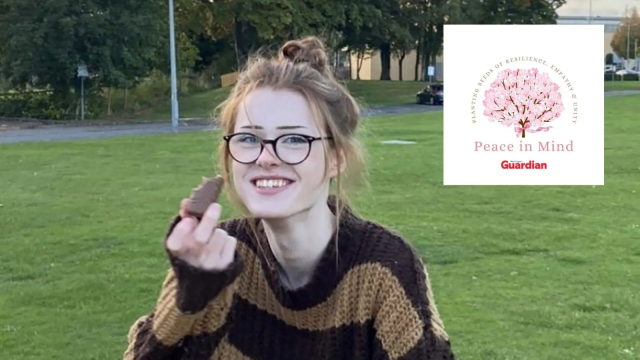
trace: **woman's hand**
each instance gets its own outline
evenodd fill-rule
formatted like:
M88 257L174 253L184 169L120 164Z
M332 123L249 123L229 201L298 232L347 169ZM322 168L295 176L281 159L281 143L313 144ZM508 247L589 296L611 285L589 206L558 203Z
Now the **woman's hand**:
M210 205L200 221L187 213L188 199L184 199L181 204L180 215L182 219L175 227L167 239L166 246L170 253L194 267L203 270L214 270L221 271L227 269L234 259L237 240L222 229L217 228L221 211L221 207L217 202Z

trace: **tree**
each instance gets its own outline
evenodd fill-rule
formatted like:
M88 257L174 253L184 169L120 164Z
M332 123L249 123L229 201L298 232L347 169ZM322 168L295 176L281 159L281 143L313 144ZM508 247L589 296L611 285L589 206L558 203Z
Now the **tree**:
M414 74L416 80L423 77L428 67L436 63L438 57L442 52L444 29L444 24L459 23L455 21L464 21L464 17L460 15L460 1L444 0L432 0L424 3L422 8L420 22L421 32L418 38L418 51L416 59Z
M414 35L409 35L398 39L392 44L392 51L394 56L398 62L398 80L403 82L403 63L406 55L416 48L416 43Z
M476 3L480 0L465 0L469 2L475 2L468 13L472 16L479 16L474 23L485 24L555 24L557 20L557 9L566 3L566 0L486 0L480 1L480 6Z
M558 119L564 108L562 101L562 96L559 90L559 85L553 82L548 73L538 71L537 67L531 69L509 69L501 71L485 93L483 104L485 106L484 115L488 117L490 122L499 122L508 127L513 126L517 136L525 138L526 133L534 133L542 131L548 131L552 126L544 126Z
M635 45L636 40L640 41L640 17L637 8L632 7L629 15L623 18L613 37L610 45L615 53L619 56L626 59L631 59L636 58Z
M147 75L159 64L159 60L166 53L168 32L166 22L167 8L163 0L144 1L122 0L108 2L96 0L88 0L80 3L69 0L55 0L44 2L37 2L17 0L3 0L0 15L0 25L3 30L0 34L0 69L13 88L24 89L30 85L43 89L50 89L59 103L71 104L75 98L70 97L72 90L78 86L76 71L79 64L86 64L92 76L91 82L94 86L87 90L100 91L102 86L120 86L134 83L138 79Z
M381 11L386 16L382 19L384 24L374 30L378 30L373 35L373 42L372 46L379 49L381 64L381 71L380 80L391 80L390 67L391 69L391 59L394 52L398 53L406 53L407 50L415 48L415 39L412 33L413 29L419 21L419 14L411 2L403 2L396 0L381 0L378 5Z
M309 35L328 34L337 29L344 21L344 10L347 5L336 0L321 2L310 0L247 0L243 1L227 0L212 1L206 0L199 0L206 3L214 24L213 37L217 39L224 38L231 35L236 56L238 69L243 68L251 54L258 51L269 53L275 52L282 43L288 40Z
M360 72L364 59L370 58L376 49L372 45L375 41L373 37L374 29L382 25L383 13L375 5L365 1L362 0L349 2L343 9L343 23L337 24L338 30L342 36L342 40L338 47L342 48L346 48L349 54L356 55L356 79L360 81Z
M605 56L605 65L612 65L614 62L613 54L611 53L607 53Z

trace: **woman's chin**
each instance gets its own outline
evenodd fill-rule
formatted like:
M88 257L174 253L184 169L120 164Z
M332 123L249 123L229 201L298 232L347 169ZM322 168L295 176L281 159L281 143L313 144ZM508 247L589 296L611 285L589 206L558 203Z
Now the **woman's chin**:
M285 218L291 215L294 205L291 200L284 197L272 198L264 198L257 196L259 197L252 197L249 199L245 199L245 205L253 217L265 219L276 219Z
M288 217L291 215L287 209L281 209L277 207L257 206L249 206L248 209L252 217L256 218L265 219L283 219Z

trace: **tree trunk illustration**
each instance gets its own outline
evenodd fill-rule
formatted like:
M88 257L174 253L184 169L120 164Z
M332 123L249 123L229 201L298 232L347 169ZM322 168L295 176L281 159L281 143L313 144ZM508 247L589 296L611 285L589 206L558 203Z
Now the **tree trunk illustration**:
M525 125L528 121L528 120L524 122L522 121L519 122L519 123L522 127L522 132L521 137L524 138L525 138L526 131L525 129Z

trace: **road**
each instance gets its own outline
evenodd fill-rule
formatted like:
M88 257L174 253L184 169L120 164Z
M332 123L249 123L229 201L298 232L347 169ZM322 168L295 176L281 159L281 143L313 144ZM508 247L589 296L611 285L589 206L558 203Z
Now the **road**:
M0 144L24 142L63 141L84 139L105 138L110 137L170 133L174 131L169 123L153 123L149 124L100 126L68 127L45 126L33 129L13 130L0 130ZM370 116L377 116L399 114L406 114L442 111L442 106L435 106L408 104L406 105L373 107L365 110L364 114ZM214 125L206 125L201 122L181 122L177 132L203 131L213 129ZM611 91L605 92L604 97L610 97L636 95L640 95L640 90L625 90L621 91Z
M44 126L33 129L26 129L8 130L0 131L0 144L24 142L63 141L73 140L103 138L122 136L131 136L153 134L170 133L175 132L168 121L167 123L155 123L131 125L92 126L76 127ZM411 104L406 105L373 107L365 110L364 114L368 116L380 116L385 115L418 113L438 111L442 111L442 106L435 106ZM203 124L203 120L193 122L181 122L176 132L204 131L216 128L210 124Z

